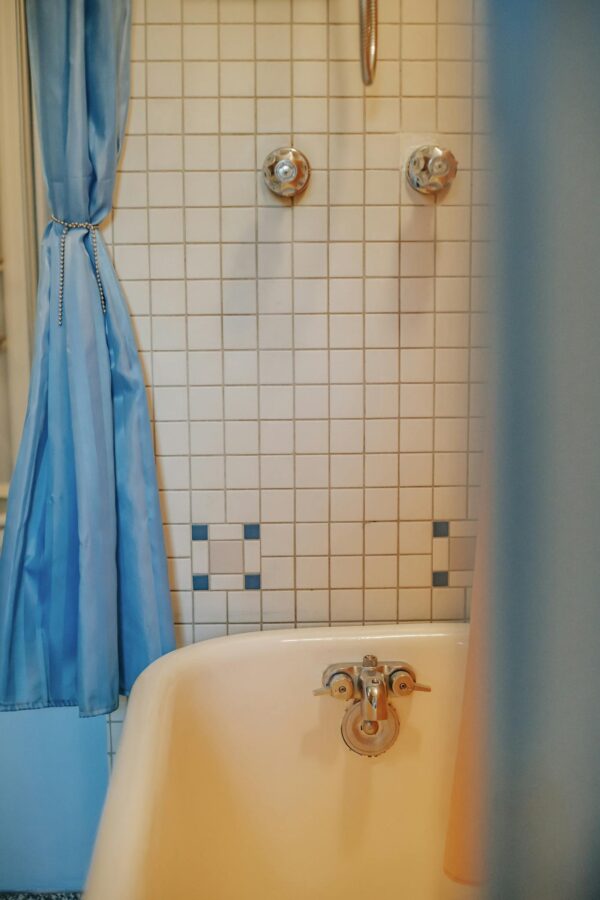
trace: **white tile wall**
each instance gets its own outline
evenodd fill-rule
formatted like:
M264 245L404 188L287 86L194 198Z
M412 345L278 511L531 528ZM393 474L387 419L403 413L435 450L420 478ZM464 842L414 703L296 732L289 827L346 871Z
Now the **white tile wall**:
M464 618L470 575L433 588L432 571L447 568L447 550L434 548L432 520L450 521L451 534L474 534L485 377L483 309L486 249L484 15L479 0L379 0L380 59L374 87L363 89L357 55L357 2L340 0L134 0L131 112L112 219L104 229L130 306L148 378L179 643L255 628L315 623ZM449 195L434 202L409 190L401 168L411 148L432 137L453 149L461 168ZM192 523L211 525L211 539L229 535L220 526L261 523L261 542L243 541L248 555L239 575L211 575L210 590L193 590L193 575L208 573L208 544L190 539ZM290 144L304 151L313 165L310 187L297 202L280 201L268 192L259 173L264 156L277 146ZM243 589L243 570L262 574L261 590Z

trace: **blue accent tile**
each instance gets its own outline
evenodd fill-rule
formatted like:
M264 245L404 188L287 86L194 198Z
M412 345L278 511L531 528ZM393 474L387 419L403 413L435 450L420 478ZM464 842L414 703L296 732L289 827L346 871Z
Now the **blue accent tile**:
M206 574L201 574L197 575L193 575L193 589L196 591L204 591L209 590L209 576Z
M208 524L192 524L192 541L208 541Z
M448 586L448 582L449 578L448 571L434 571L432 578L432 585L435 587L443 587Z
M246 590L259 590L261 587L261 578L260 574L245 574L244 579L244 586Z
M449 537L449 529L450 523L447 521L433 521L433 537Z
M260 539L260 524L256 523L249 524L244 524L243 528L244 530L244 540L256 540Z

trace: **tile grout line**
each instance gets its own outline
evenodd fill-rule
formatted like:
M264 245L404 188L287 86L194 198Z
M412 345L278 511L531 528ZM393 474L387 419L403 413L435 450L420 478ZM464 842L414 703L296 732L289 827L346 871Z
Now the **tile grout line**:
M396 568L396 621L400 622L400 591L401 543L400 539L402 518L401 499L402 471L401 436L402 420L402 337L403 333L402 300L402 182L404 175L404 159L399 159L398 209L397 223L398 235L398 374L398 421L396 430L397 450L397 499ZM403 52L404 43L403 38L404 11L401 3L398 40L399 112L399 134L403 133L404 63Z
M292 377L292 466L293 519L292 526L293 541L292 566L292 576L294 611L294 628L298 628L298 568L297 487L297 447L296 430L297 426L296 379L296 297L295 234L295 202L293 197L290 201L291 229L291 282L290 286L291 296L291 331ZM293 20L295 11L292 0L290 4L290 22L289 26L290 52L290 133L291 146L295 147L295 117L294 110L295 88L294 66L295 58L295 46Z
M192 528L194 519L193 510L192 437L190 390L189 342L189 299L187 239L187 219L186 170L185 118L185 87L184 32L183 11L180 4L180 37L181 47L180 76L181 92L180 127L182 138L182 161L183 167L181 175L182 193L182 224L184 299L186 313L184 317L185 349L185 367L186 387L185 391L187 412L187 435L188 447L187 462L188 484L188 504L189 508L188 537L190 552L190 562L189 571L191 594L191 618L192 640L196 642L196 620L195 597L193 578L194 572L194 547L192 539Z
M362 184L362 238L361 242L362 268L361 282L362 350L362 368L363 372L362 395L362 541L361 565L362 617L362 624L366 624L367 608L366 571L366 539L367 525L366 518L367 496L367 483L366 431L368 386L366 335L366 277L367 255L366 214L367 173L367 131L368 111L366 87L363 83L362 94L362 150L363 164L361 176Z
M435 519L436 446L437 430L436 426L437 372L438 349L437 344L437 296L438 292L437 275L437 254L438 242L437 238L438 198L434 195L432 204L433 212L433 334L432 338L434 367L432 392L433 396L432 403L432 442L431 501L430 516L432 524ZM439 0L435 0L435 100L436 134L438 134L439 114ZM429 567L430 575L429 583L430 601L430 622L434 621L434 592L433 581L434 553L433 524L430 525L430 533L431 563Z
M326 179L326 267L325 271L327 295L326 302L327 332L327 390L328 412L327 430L328 476L327 504L328 516L327 529L328 551L327 580L327 620L330 628L333 624L333 556L331 551L333 530L332 525L333 508L332 499L333 469L331 399L332 392L331 373L331 266L330 254L331 234L331 106L330 84L331 29L329 4L327 4L325 28L326 52L326 108L327 122L326 145L325 149L327 162Z
M219 278L220 326L221 386L222 418L221 432L223 471L223 524L229 524L228 505L228 489L227 464L228 460L227 445L227 424L228 420L226 388L231 386L227 384L226 369L225 336L225 308L223 290L223 249L224 245L223 236L223 173L221 168L222 160L222 55L221 49L222 33L221 2L217 0L216 7L217 18L216 22L217 50L216 66L217 76L217 122L218 126L217 139L217 148L219 216ZM225 633L230 634L230 593L229 588L224 588L223 592L225 596ZM208 559L209 585L210 590L210 526L209 524Z
M257 380L257 444L258 466L258 520L260 524L260 554L259 558L260 584L259 614L260 630L264 630L264 581L263 564L262 501L262 400L261 392L262 380L262 363L260 329L261 317L259 297L260 293L259 242L259 196L260 162L258 158L258 89L257 28L256 3L253 2L253 51L254 97L253 109L254 117L254 137L253 141L255 170L254 203L255 275L255 295ZM244 559L246 547L244 544Z
M470 104L471 114L470 168L471 172L469 190L469 257L468 325L467 382L467 437L465 487L465 518L469 519L471 515L471 487L470 483L471 463L471 411L472 347L473 325L472 321L473 309L473 301L472 297L473 289L473 196L474 148L475 141L474 136L475 123L474 118L475 101L474 97L475 93L474 75L475 71L475 41L476 37L475 8L475 0L471 0L471 100ZM467 619L467 589L464 589L463 619Z

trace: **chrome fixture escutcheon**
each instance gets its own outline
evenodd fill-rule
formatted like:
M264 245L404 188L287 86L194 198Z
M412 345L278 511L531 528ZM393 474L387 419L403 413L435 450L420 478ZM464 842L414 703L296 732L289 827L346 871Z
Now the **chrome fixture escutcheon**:
M263 174L266 185L273 193L283 197L293 197L298 195L306 189L310 176L310 165L306 156L295 148L287 147L282 147L271 152L266 158L263 165Z
M447 189L455 179L458 168L458 163L451 150L433 145L422 145L413 151L410 156L406 168L406 174L408 182L413 189L423 194L435 194Z
M370 757L375 757L380 755L390 748L397 739L400 729L399 719L394 709L390 706L387 718L380 723L371 723L363 721L359 703L356 703L349 707L342 720L341 731L342 737L347 747L357 754Z
M400 725L397 714L389 701L397 698L406 697L416 691L430 692L432 688L418 682L413 668L405 662L379 662L376 656L370 654L364 656L362 663L342 663L328 666L322 676L322 687L312 692L317 696L328 695L334 698L354 702L346 709L341 726L342 737L349 749L361 755L372 757L381 755L393 745L399 733Z

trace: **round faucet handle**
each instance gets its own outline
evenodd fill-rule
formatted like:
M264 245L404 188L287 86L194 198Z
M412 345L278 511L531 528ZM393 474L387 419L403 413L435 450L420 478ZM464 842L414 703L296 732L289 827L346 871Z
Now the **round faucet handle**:
M276 149L267 156L263 165L263 177L268 188L274 193L283 197L294 197L302 193L308 185L310 174L310 163L304 154L295 148L291 147L282 147Z
M431 687L423 684L418 683L410 672L404 669L399 669L390 674L390 689L395 696L407 696L416 691L431 692Z
M347 673L339 672L332 676L327 685L313 691L314 696L329 695L336 699L345 700L349 700L353 698L355 690L353 679Z
M448 149L432 145L423 145L413 151L409 159L406 169L406 174L408 182L413 189L424 194L435 194L448 188L456 176L458 168L458 163L452 152Z
M341 673L334 675L329 684L331 694L335 699L350 700L354 695L354 683L352 678L346 673Z

